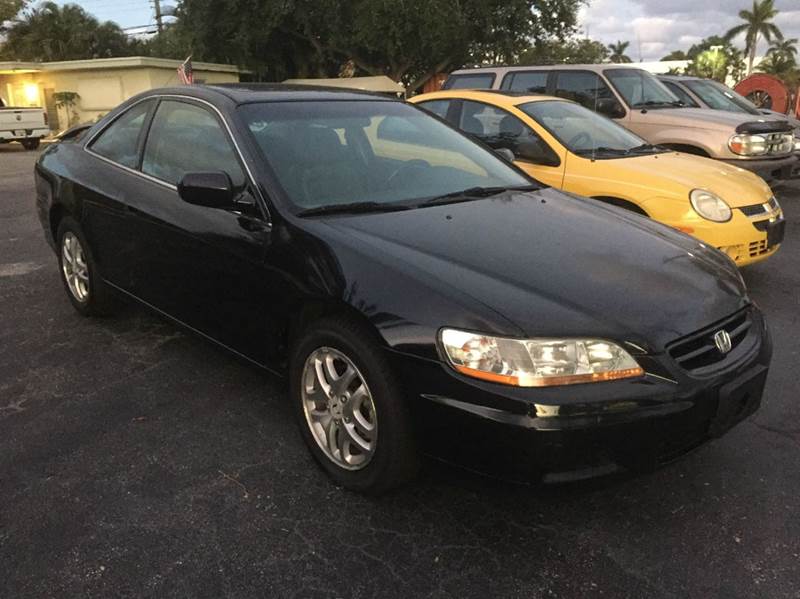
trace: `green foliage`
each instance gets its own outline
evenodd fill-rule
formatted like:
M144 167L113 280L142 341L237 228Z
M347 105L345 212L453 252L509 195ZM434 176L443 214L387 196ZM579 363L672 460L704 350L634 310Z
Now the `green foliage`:
M197 59L235 63L253 70L258 78L278 80L293 76L336 76L342 64L352 60L359 74L384 74L408 84L410 91L418 88L434 73L471 63L514 62L530 45L529 39L562 38L574 31L578 8L583 0L366 0L180 0L177 9L178 20L174 34Z
M0 56L6 59L37 61L52 61L100 58L131 55L135 48L129 41L119 26L111 22L101 23L78 6L73 4L60 6L52 2L46 2L23 13L22 18L9 29L6 43L0 52Z
M630 44L630 41L620 41L618 40L616 44L609 44L608 48L610 52L609 60L614 63L630 63L633 61L625 53Z
M606 61L610 53L607 47L599 41L584 38L571 38L563 41L555 40L544 40L532 46L521 54L516 64L523 65L566 64L598 64Z
M687 54L683 51L679 50L675 50L666 55L659 60L664 61L671 61L688 60Z
M728 77L738 80L742 78L745 68L744 58L740 50L734 47L726 38L719 36L711 36L692 46L688 51L686 56L691 61L686 70L686 74L713 79L724 83Z
M764 59L758 65L757 70L778 77L791 88L795 88L800 82L800 69L797 62L797 39L794 38L790 39L773 41Z
M769 43L774 39L781 40L783 35L778 27L770 21L780 12L774 6L774 0L753 0L752 11L741 10L738 15L744 22L730 29L725 35L725 39L729 41L743 33L745 34L745 51L748 55L748 73L752 72L759 37L764 37Z
M1 31L3 22L12 20L24 7L26 3L26 0L0 0L0 29Z

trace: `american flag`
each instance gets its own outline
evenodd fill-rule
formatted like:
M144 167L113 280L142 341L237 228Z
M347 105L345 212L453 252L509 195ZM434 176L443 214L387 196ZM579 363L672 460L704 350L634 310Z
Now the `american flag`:
M194 77L193 76L193 69L192 65L191 56L190 56L178 67L177 72L180 80L184 85L189 85L193 84Z

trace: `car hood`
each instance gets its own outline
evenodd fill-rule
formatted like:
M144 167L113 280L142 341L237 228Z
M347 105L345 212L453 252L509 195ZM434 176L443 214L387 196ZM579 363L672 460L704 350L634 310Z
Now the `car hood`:
M628 212L550 189L529 193L509 193L490 198L398 212L332 216L325 219L329 232L371 261L379 261L387 270L386 280L390 293L403 294L404 289L391 290L390 268L402 271L401 280L410 275L436 282L438 289L499 313L528 336L594 336L633 343L649 351L660 351L666 343L720 320L748 303L738 272L728 259L695 239ZM425 304L424 296L412 300Z
M722 129L729 131L744 123L753 122L784 122L788 119L772 115L755 115L700 108L669 108L648 110L646 115L637 116L638 111L634 112L633 120L640 120L652 125L675 126L705 129Z
M761 178L749 171L712 159L674 152L597 161L592 164L598 175L604 179L623 182L633 185L635 181L646 182L641 184L640 197L646 199L655 197L672 196L688 202L691 190L700 188L711 191L725 200L733 208L768 202L772 195L770 188ZM577 160L588 160L579 156Z

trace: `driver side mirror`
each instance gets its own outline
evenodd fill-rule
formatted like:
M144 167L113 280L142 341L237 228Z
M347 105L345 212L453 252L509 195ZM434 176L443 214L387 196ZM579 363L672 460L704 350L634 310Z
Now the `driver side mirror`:
M596 112L613 119L624 117L626 113L624 109L615 98L604 98L602 99L598 99L596 106Z
M227 209L233 206L234 195L233 186L230 178L226 172L216 171L218 172L204 172L186 173L177 186L179 195L185 202L194 205L212 208Z

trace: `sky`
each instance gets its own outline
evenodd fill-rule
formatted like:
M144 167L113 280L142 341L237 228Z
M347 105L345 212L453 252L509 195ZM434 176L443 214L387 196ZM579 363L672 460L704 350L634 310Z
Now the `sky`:
M580 25L585 34L606 44L622 40L631 42L628 54L634 61L658 60L673 50L686 50L693 44L708 36L723 33L738 23L738 10L752 7L752 0L592 0L580 11ZM72 0L102 20L114 20L123 27L145 26L154 24L152 0ZM776 7L781 11L775 21L787 38L800 38L800 0L775 0ZM766 50L766 43L762 41L759 47L761 54ZM162 0L162 7L175 3L168 0ZM60 5L69 0L57 0ZM743 39L736 42L743 47Z
M588 36L608 44L619 40L631 42L627 54L635 61L658 60L673 50L687 50L690 46L711 35L721 35L739 23L738 11L752 8L752 0L591 0L588 6L582 9L580 15L581 27ZM786 38L800 38L800 0L775 0L775 7L781 11L774 21ZM762 40L759 46L759 54L764 54L768 45ZM745 46L742 38L734 41L740 47Z

